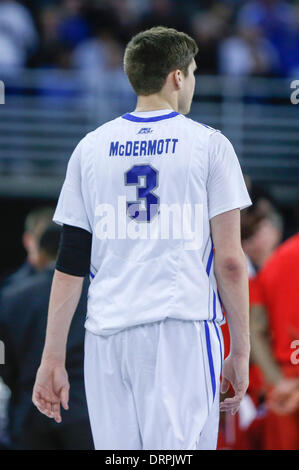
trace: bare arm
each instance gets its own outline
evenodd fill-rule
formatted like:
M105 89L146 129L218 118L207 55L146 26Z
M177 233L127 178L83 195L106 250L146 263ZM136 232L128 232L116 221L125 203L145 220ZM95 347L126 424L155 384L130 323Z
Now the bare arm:
M224 362L222 374L222 394L228 390L230 381L235 391L235 397L226 399L221 405L221 409L224 411L236 412L248 386L250 344L249 333L249 308L248 277L246 259L241 246L240 225L240 210L236 209L216 216L211 219L211 228L213 241L215 249L215 259L214 263L216 277L219 291L226 313L230 334L231 342L230 355Z
M42 359L42 361L49 359L51 360L56 359L65 362L66 345L69 330L71 322L81 296L83 281L83 277L74 276L55 270L52 285L49 306L47 327L45 344Z
M299 407L299 378L288 378L284 376L272 352L269 334L270 329L269 326L267 308L259 304L254 304L251 308L250 319L252 358L259 366L269 385L273 387L268 394L267 404L274 412L281 414L289 414L295 412Z
M269 335L269 328L267 311L263 305L254 304L251 308L250 319L251 341L251 354L252 358L258 365L261 369L266 379L271 385L275 385L282 379L282 375L278 366L272 354Z
M68 396L69 386L67 374L65 368L66 344L70 325L81 295L83 282L84 277L72 276L56 270L53 279L50 297L47 328L45 344L40 367L39 367L33 392L33 403L38 407L40 411L50 417L54 417L57 422L61 422L60 409L60 402L66 410L68 407Z

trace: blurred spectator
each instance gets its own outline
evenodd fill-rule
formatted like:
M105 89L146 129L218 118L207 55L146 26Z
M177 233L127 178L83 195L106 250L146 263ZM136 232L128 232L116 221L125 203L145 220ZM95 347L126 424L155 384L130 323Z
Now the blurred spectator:
M230 13L228 9L226 11L224 7L220 10L219 9L195 14L192 20L192 35L198 44L199 50L197 61L199 73L206 74L215 74L218 70L218 44L225 32Z
M3 382L2 378L0 376L0 451L9 449L10 442L8 432L8 405L10 396L10 392L7 386Z
M277 53L270 41L263 37L261 28L257 25L243 25L238 27L237 34L226 39L220 44L219 51L219 66L221 74L239 76L272 75L279 69L279 58Z
M83 0L64 0L62 3L61 19L58 25L58 37L61 42L68 45L70 47L76 46L80 42L86 39L90 34L90 28L86 20L82 14L83 4L84 4Z
M114 38L114 36L109 30L99 31L96 37L83 42L75 49L73 56L73 64L79 69L89 74L91 70L100 72L108 68L111 61L113 62L115 51L119 56L119 51L116 50L120 47Z
M69 411L62 411L62 423L58 424L37 411L31 400L32 391L43 348L46 327L48 306L50 292L60 237L60 228L51 223L41 236L37 254L40 271L32 277L7 288L2 292L0 310L0 337L5 345L5 364L0 367L0 374L12 392L9 404L9 428L12 448L28 450L81 450L92 449L92 444L85 396L83 375L84 323L86 311L87 287L87 281L85 282L83 292L71 326L67 350L67 369L71 386L70 395Z
M221 425L220 432L219 447L224 448L229 448L235 450L246 450L263 449L264 443L265 409L264 402L266 394L263 373L254 360L254 355L251 355L249 378L249 386L246 395L241 403L240 409L238 415L234 416L227 415L221 417ZM250 292L250 304L252 300L252 286L255 281L256 275L282 240L283 228L283 223L281 218L270 201L269 201L262 192L262 197L260 197L251 208L244 211L241 215L241 230L242 246L247 258ZM229 355L230 343L228 325L226 323L222 328L225 347L225 355ZM252 188L250 179L247 176L246 181L247 186Z
M248 260L249 272L254 276L281 242L283 234L283 224L280 216L272 207L270 211L264 212L256 206L255 209L241 215L242 242L242 246Z
M150 10L151 6L151 0L143 0L141 3L140 0L127 0L128 4L130 5L131 11L135 11L136 16L139 18L144 14Z
M299 371L298 361L292 361L293 347L293 342L299 339L299 300L298 296L299 274L299 233L282 244L269 259L261 270L251 286L251 331L252 353L253 358L263 372L267 386L267 413L265 419L265 439L264 450L299 450L299 403L298 399Z
M120 42L115 39L115 35L111 26L116 19L110 16L110 21L104 25L98 23L94 38L85 41L75 48L73 55L73 64L85 78L91 90L96 86L97 92L108 97L106 103L109 103L109 109L100 108L99 112L104 113L109 119L115 116L119 110L125 108L130 109L135 101L134 94L128 84L127 76L123 72L123 48Z
M57 109L75 106L78 106L78 98L85 95L86 91L86 86L80 83L80 77L72 73L73 68L71 51L69 47L60 43L52 44L45 53L43 57L44 64L43 69L39 71L38 78L38 88L37 92L44 106L46 106Z
M38 35L29 10L24 6L13 0L0 0L0 69L5 70L6 73L25 66L27 59L37 46L38 42Z
M262 34L266 40L270 41L273 46L276 50L279 56L280 62L280 74L285 75L292 75L294 70L299 66L299 24L295 7L289 2L278 0L255 0L247 3L240 11L238 17L238 23L241 28L245 27L258 28L262 31Z
M58 39L58 32L59 26L61 19L61 9L57 6L50 6L46 8L40 10L39 20L41 29L41 36L43 47L47 47L48 44L57 43Z
M69 45L63 43L59 35L59 30L63 17L63 13L61 7L53 5L39 10L38 19L40 30L41 39L39 48L29 63L30 66L43 67L59 67L61 66L59 57L61 49L70 49Z
M73 63L75 67L90 74L91 69L99 72L105 70L105 68L109 67L110 56L112 55L112 62L113 60L113 56L116 50L121 47L117 39L117 36L120 25L117 17L114 11L110 9L96 9L94 12L94 17L92 20L92 37L80 43L75 49L73 55ZM117 62L121 62L119 58Z
M123 45L138 31L157 25L164 25L188 32L193 34L199 45L199 70L203 73L220 73L237 76L268 75L284 75L295 76L299 69L299 8L284 1L274 0L256 0L251 2L227 1L201 2L200 7L195 0L184 2L177 0L107 0L98 1L66 0L59 2L31 2L39 28L40 36L40 47L34 57L30 57L38 42L37 34L31 17L27 9L13 0L0 0L0 45L2 52L0 60L5 65L10 63L20 67L26 64L28 57L30 66L61 66L61 49L75 50L73 63L80 68L106 68L107 61L106 57L111 51L105 47L107 35L110 41ZM52 54L56 49L57 53L56 59ZM49 56L53 57L49 65Z
M189 31L189 23L184 16L180 15L178 11L171 0L151 0L151 7L148 13L144 15L144 16L141 22L141 29L145 30L154 26L159 26L161 25L175 28L179 30Z
M42 33L42 39L45 44L53 42L61 42L68 45L69 47L73 47L90 36L90 26L83 13L83 0L64 0L60 6L54 4L42 9L41 10L39 19Z
M41 268L40 264L40 257L38 251L38 245L40 236L51 221L54 213L54 209L49 207L46 207L33 210L28 214L25 220L24 231L22 238L22 242L27 254L26 260L22 266L17 271L6 278L1 285L1 290L5 287L17 285L31 276Z
M134 33L134 26L139 23L141 17L144 12L148 11L147 7L149 2L145 0L141 2L139 0L135 1L129 0L108 0L106 8L108 7L114 14L119 26L119 31L116 31L116 34L120 33L120 35L124 37L126 43ZM150 3L150 8L152 8L152 0ZM163 3L163 0L160 1Z

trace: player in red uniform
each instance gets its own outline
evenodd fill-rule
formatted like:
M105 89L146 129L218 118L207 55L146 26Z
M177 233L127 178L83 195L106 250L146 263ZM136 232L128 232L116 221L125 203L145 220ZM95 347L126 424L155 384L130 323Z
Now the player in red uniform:
M252 355L262 370L268 384L267 402L268 410L265 425L265 449L291 450L299 448L299 402L298 398L299 378L299 365L298 354L295 349L299 339L299 297L298 293L299 279L299 233L282 244L269 259L252 284L251 295L251 323Z

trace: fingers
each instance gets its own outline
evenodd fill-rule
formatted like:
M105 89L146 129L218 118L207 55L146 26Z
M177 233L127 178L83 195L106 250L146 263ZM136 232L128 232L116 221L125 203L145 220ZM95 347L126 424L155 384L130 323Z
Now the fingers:
M55 419L56 422L59 423L61 422L60 407L60 405L59 401L55 402L44 401L44 402L39 401L35 404L40 412L49 418Z
M64 409L67 410L68 410L69 391L69 385L66 385L61 389L60 396L61 403Z
M41 412L44 414L48 417L51 418L53 417L52 412L52 406L51 402L46 402L46 404L45 409Z
M59 423L63 420L61 420L60 409L60 404L61 403L57 402L53 404L52 405L52 411L53 417L57 423Z
M240 406L242 400L244 396L243 392L240 391L236 393L234 397L230 398L226 398L221 404L220 402L220 411L223 412L229 412L233 415L236 414Z
M278 414L284 415L286 414L290 414L296 411L299 407L299 394L294 392L286 396L285 395L281 396L270 396L270 398L267 403L270 409Z
M51 402L43 401L39 400L39 401L34 403L38 410L43 414L50 418L52 418L52 407Z
M60 409L60 403L58 399L54 397L50 397L50 395L44 392L42 393L39 391L34 390L32 398L33 404L37 407L40 412L50 418L54 418L57 422L61 422Z
M32 400L33 404L39 409L39 411L43 412L43 413L47 411L47 401L39 392L34 389L33 391Z
M50 418L52 418L52 406L51 402L40 398L36 399L36 397L33 401L34 405L37 407L40 412Z
M45 399L44 401L41 397L38 402L35 403L35 404L39 409L39 410L43 412L46 408L46 404Z
M249 382L248 371L249 362L247 356L243 356L230 354L225 360L223 364L222 375L221 392L222 394L227 393L231 385L235 393L234 397L226 398L220 405L220 411L230 412L232 414L236 414L240 406L242 400L245 394L248 387L248 380Z
M39 411L50 418L54 418L57 423L61 423L61 410L60 406L62 405L64 409L68 409L69 391L69 384L67 374L64 365L59 364L56 366L52 364L42 364L38 370L32 396L32 401Z
M69 409L68 408L69 390L69 386L67 385L61 389L60 397L53 396L51 397L48 395L44 396L39 392L34 391L32 399L33 402L40 412L50 418L54 418L57 423L61 423L62 419L60 409L60 402L65 410Z
M45 403L45 409L44 414L45 414L50 418L52 418L52 402L49 398Z
M229 388L229 383L227 379L223 378L222 377L221 388L221 393L224 394L228 392Z

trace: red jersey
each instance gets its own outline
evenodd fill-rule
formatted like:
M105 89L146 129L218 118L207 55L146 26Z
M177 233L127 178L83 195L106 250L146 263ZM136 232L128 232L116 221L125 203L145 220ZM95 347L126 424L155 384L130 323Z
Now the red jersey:
M286 241L274 252L264 266L260 271L255 279L251 281L250 290L250 297L251 304L261 304L266 307L268 315L274 356L280 364L290 364L290 357L294 350L291 346L293 341L299 339L299 233Z

